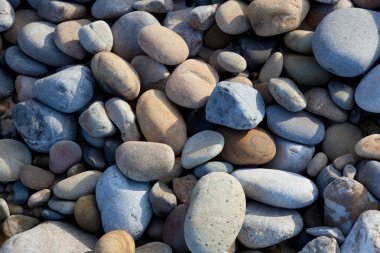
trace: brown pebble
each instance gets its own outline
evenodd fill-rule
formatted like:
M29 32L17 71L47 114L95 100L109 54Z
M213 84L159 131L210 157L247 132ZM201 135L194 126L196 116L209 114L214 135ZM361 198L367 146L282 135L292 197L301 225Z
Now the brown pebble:
M164 224L164 220L160 219L155 219L151 221L147 229L147 233L151 239L158 241L161 241L163 232L162 234Z
M325 153L321 152L318 153L314 155L314 156L307 166L307 174L311 176L317 176L320 172L328 163L328 159Z
M371 159L380 160L380 134L374 134L367 136L360 140L355 146L355 150L356 154L364 158Z
M259 92L263 99L266 105L267 105L271 104L274 100L273 96L272 95L269 90L268 83L269 82L262 82L258 84L253 84L253 88L254 88Z
M134 253L135 251L135 243L131 235L127 232L123 230L115 230L105 234L100 238L96 244L94 251L94 253Z
M55 179L55 175L51 172L47 170L31 165L23 165L21 170L20 177L22 183L27 187L33 190L41 190L47 188L49 188L53 183Z
M234 36L224 33L215 23L210 29L205 32L204 41L205 46L209 47L208 48L216 50L225 48L232 40Z
M95 195L87 195L80 197L75 204L74 211L74 216L78 225L84 230L91 233L97 233L101 231L102 227L100 215L96 201Z
M192 190L196 184L197 183L197 179L194 175L190 174L185 176L173 179L172 186L173 184L173 191L180 203L190 203Z
M349 164L354 165L356 164L357 159L356 155L355 157L352 153L348 153L343 155L342 155L334 159L333 164L335 168L339 170L343 170L345 166Z

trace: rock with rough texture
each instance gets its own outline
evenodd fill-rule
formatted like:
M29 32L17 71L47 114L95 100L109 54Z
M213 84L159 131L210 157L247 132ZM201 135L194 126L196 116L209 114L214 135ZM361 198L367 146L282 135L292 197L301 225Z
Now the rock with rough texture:
M173 168L175 156L171 147L165 144L160 143L137 141L128 141L119 146L116 151L116 163L121 172L130 179L141 182L154 181L168 176Z
M235 35L241 34L247 31L251 28L249 20L247 14L247 9L248 5L245 2L236 0L229 0L224 3L217 9L215 17L216 22L220 29L224 32L228 34Z
M273 207L256 202L251 202L247 204L244 222L237 239L244 245L249 248L263 248L271 246L291 238L300 233L303 227L303 223L302 216L296 211Z
M72 113L80 110L91 100L94 92L94 86L95 82L92 75L91 71L88 67L81 65L76 65L78 66L69 67L54 74L43 78L36 81L33 86L33 97L56 110L65 113Z
M215 14L219 6L218 4L213 4L211 5L206 5L198 6L191 10L191 11L188 16L188 22L192 27L201 31L205 31L209 29L215 22Z
M243 189L237 180L228 174L221 172L213 172L201 178L193 190L190 205L185 219L184 228L185 238L187 245L192 252L225 252L230 248L237 236L243 224L246 206Z
M272 160L276 153L276 146L274 141L271 135L266 131L260 128L243 131L234 130L229 128L220 128L218 131L223 135L225 142L224 147L220 155L223 159L233 164L241 165L264 164Z
M104 231L107 233L113 230L126 230L135 240L141 237L150 222L152 215L152 209L149 200L149 192L151 187L149 183L137 182L129 179L122 174L116 165L115 165L108 168L100 179L96 187L96 198L101 216Z
M355 92L353 88L347 84L337 81L331 81L328 85L329 93L334 103L344 110L351 110L353 109L355 104L354 99L354 92Z
M329 71L339 76L348 77L353 77L361 74L368 70L380 55L379 38L377 35L377 30L380 22L376 12L366 10L358 8L345 8L333 12L331 15L326 16L318 26L313 37L313 52L316 59L320 65Z
M40 221L36 218L28 216L22 215L11 215L5 220L4 221L2 225L2 231L8 238L12 237L17 234L24 232L34 227L40 223Z
M374 253L379 252L380 248L380 243L378 235L378 229L380 225L380 211L374 210L369 210L371 211L366 211L361 214L344 242L341 247L341 253L355 253L357 252L362 253Z
M309 234L317 237L320 236L325 236L336 239L339 244L345 241L345 237L339 228L324 226L319 226L321 227L317 227L307 228L306 231Z
M91 233L97 233L101 231L102 229L100 214L97 206L96 201L95 195L86 195L81 197L80 197L75 204L74 209L74 216L77 223L79 227L80 227L84 230Z
M53 248L55 253L65 253L69 252L84 253L91 251L95 246L97 239L95 236L86 233L71 224L64 222L59 222L47 221L23 233L14 236L1 246L0 253L10 253L25 252L25 248L30 253L51 253Z
M294 30L298 27L306 16L309 10L310 6L309 1L305 0L287 0L283 1L277 0L256 0L249 5L247 11L247 15L249 18L253 29L258 36L270 36L284 33L289 31ZM273 8L274 5L277 8Z
M174 104L172 104L163 91L153 89L148 91L147 91L141 95L137 103L136 110L136 115L142 132L147 141L154 142L165 143L171 147L176 155L180 154L184 146L187 139L186 126L184 119Z
M162 240L172 248L176 252L188 252L189 250L186 243L184 236L184 224L189 205L185 204L182 204L175 207L170 213L167 217L163 225L162 232Z
M298 53L305 54L312 54L312 41L314 33L314 32L310 31L300 30L294 30L284 35L284 39L283 39L286 46L292 50Z
M197 183L197 179L194 175L190 174L187 175L182 177L180 177L174 178L172 181L173 191L176 196L181 203L186 203L186 204L190 203L191 199L191 194L193 189Z
M379 186L380 180L380 164L378 161L368 160L363 160L359 162L360 163L356 166L358 169L355 179L366 187L370 193L374 195L376 198L380 200L380 190L378 186Z
M130 0L96 0L92 6L91 9L91 13L94 18L99 19L107 19L118 18L127 13L128 13L133 10L133 3L136 1Z
M272 78L276 78L280 77L281 74L283 69L283 56L281 52L276 52L270 56L261 69L259 75L259 80L263 82L267 82L268 81Z
M111 51L113 43L113 38L111 29L105 21L99 20L83 26L79 29L79 39L81 44L86 50L92 54L95 54L104 51Z
M7 30L14 24L15 20L15 14L14 10L12 6L9 2L5 0L1 0L0 3L0 10L1 14L0 19L0 32L3 32Z
M126 231L122 230L117 230L106 233L102 236L98 241L95 246L94 253L131 253L135 252L135 244L134 240L130 234Z
M65 172L72 166L80 162L82 158L82 151L80 145L73 141L61 141L54 144L49 151L49 169L53 172L57 174L61 174Z
M43 64L25 54L18 46L13 46L6 49L5 56L5 60L8 66L14 71L18 73L23 75L34 76L40 76L46 74L48 71L48 67Z
M278 105L272 105L266 108L267 116L267 120L268 128L274 133L286 139L303 144L308 145L315 145L319 143L324 139L325 133L325 128L324 124L321 120L310 114L306 112L302 111L294 113L287 110Z
M333 238L332 238L325 236L321 236L314 239L308 243L303 247L299 253L340 253L339 247L337 241Z
M257 90L244 84L223 81L216 86L207 102L206 109L206 117L207 121L239 130L246 130L254 128L263 120L265 112L265 105L261 96Z
M268 88L275 101L289 111L294 112L301 111L306 108L307 104L306 98L298 88L296 84L290 79L286 78L271 78L268 84Z
M76 128L74 116L56 111L49 107L33 99L32 99L19 103L12 108L12 116L17 130L28 146L35 151L40 152L47 153L51 147L57 142L63 140L75 140L76 134ZM33 127L29 124L33 121Z
M166 83L165 89L166 93L170 100L179 105L188 108L192 108L194 109L199 108L205 105L209 97L219 80L219 74L212 66L199 60L189 59L178 66L169 77Z
M238 179L242 186L247 197L272 206L292 209L305 207L310 205L318 198L318 189L312 181L300 175L293 173L284 171L269 169L263 169L260 168L256 169L243 169L237 170L232 173L233 176ZM290 185L289 182L293 182Z

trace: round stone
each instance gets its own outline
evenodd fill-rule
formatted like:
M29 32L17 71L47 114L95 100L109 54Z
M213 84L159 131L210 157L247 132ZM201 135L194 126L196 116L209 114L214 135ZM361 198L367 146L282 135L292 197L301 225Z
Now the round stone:
M320 172L328 163L328 158L325 153L321 152L318 153L314 155L314 156L308 164L307 167L307 174L311 176L317 176Z
M249 20L246 13L248 5L244 2L235 0L229 0L222 4L217 10L215 15L215 19L217 24L222 31L228 34L235 35L241 34L247 31L251 28Z
M80 146L76 142L70 141L59 141L53 145L49 151L49 169L53 172L57 174L61 174L66 172L70 167L80 162L82 158L82 151Z
M35 22L41 20L41 17L39 17L36 11L31 9L20 9L15 11L15 21L11 27L8 30L3 33L5 40L11 43L12 44L17 44L18 36L21 31L23 27L30 23Z
M91 233L97 233L101 231L102 229L100 214L97 206L96 201L95 195L86 195L81 197L80 197L75 204L74 209L74 216L76 221L79 226L80 227L84 230Z
M305 54L311 54L313 53L312 48L312 41L314 34L315 33L311 31L299 30L294 30L284 35L284 39L283 39L286 46L290 49L298 53Z
M14 24L15 20L15 14L14 10L12 6L9 2L5 0L1 0L0 3L0 12L2 13L0 19L0 32L3 32L7 30Z
M79 31L79 40L81 44L86 50L92 54L94 54L105 51L109 52L112 48L113 42L113 38L111 29L106 22L102 21L103 20L99 20L82 26Z
M268 87L271 94L278 104L279 104L289 111L294 112L303 111L301 110L305 109L307 104L305 96L302 93L298 88L296 84L291 80L287 78L271 78L268 83Z
M281 52L276 52L270 56L261 69L259 75L259 80L263 82L267 82L268 81L272 78L276 78L280 77L281 74L283 69L283 56Z
M17 46L13 46L6 49L5 56L5 60L8 66L14 71L18 73L23 75L34 76L40 76L46 74L48 71L48 67L43 64L35 60L27 55Z
M240 55L236 53L227 51L221 51L217 56L217 61L220 66L225 70L232 73L238 73L242 72L246 69L247 65L247 63L245 59Z
M27 204L29 208L35 208L44 206L47 203L51 196L51 191L48 189L43 189L32 194L29 198Z
M330 93L331 98L334 102L336 104L342 109L345 110L351 110L353 109L355 104L354 99L354 89L350 86L344 83L337 81L331 81L328 85L329 95ZM373 89L370 90L374 91Z
M135 252L135 244L134 240L130 234L126 231L122 230L115 230L109 232L105 234L100 238L96 244L94 251L94 253L107 253L111 252L116 253L131 253Z
M35 166L31 165L23 165L21 171L20 175L20 179L23 184L30 189L35 190L40 190L48 188L52 185L55 180L55 175L51 172Z

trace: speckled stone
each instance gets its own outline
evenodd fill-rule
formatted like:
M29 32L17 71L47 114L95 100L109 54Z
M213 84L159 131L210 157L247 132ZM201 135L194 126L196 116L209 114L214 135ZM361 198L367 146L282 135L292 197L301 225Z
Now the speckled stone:
M105 21L99 20L82 26L79 31L79 40L82 46L89 52L93 54L104 51L111 51L113 43L113 38L111 29Z
M247 31L251 28L249 20L247 14L247 9L248 5L245 2L236 0L231 0L224 3L217 9L215 17L216 22L220 29L225 33L234 35L241 34Z
M306 108L307 104L306 98L298 88L296 84L290 79L286 78L271 78L268 84L268 88L275 101L289 111L294 112L301 111Z

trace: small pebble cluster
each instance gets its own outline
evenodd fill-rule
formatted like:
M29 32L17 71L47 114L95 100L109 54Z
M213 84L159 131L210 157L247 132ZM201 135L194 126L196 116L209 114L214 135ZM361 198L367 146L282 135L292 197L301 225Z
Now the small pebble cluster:
M64 0L0 0L0 162L0 253L301 253L380 253L380 12L380 0Z

